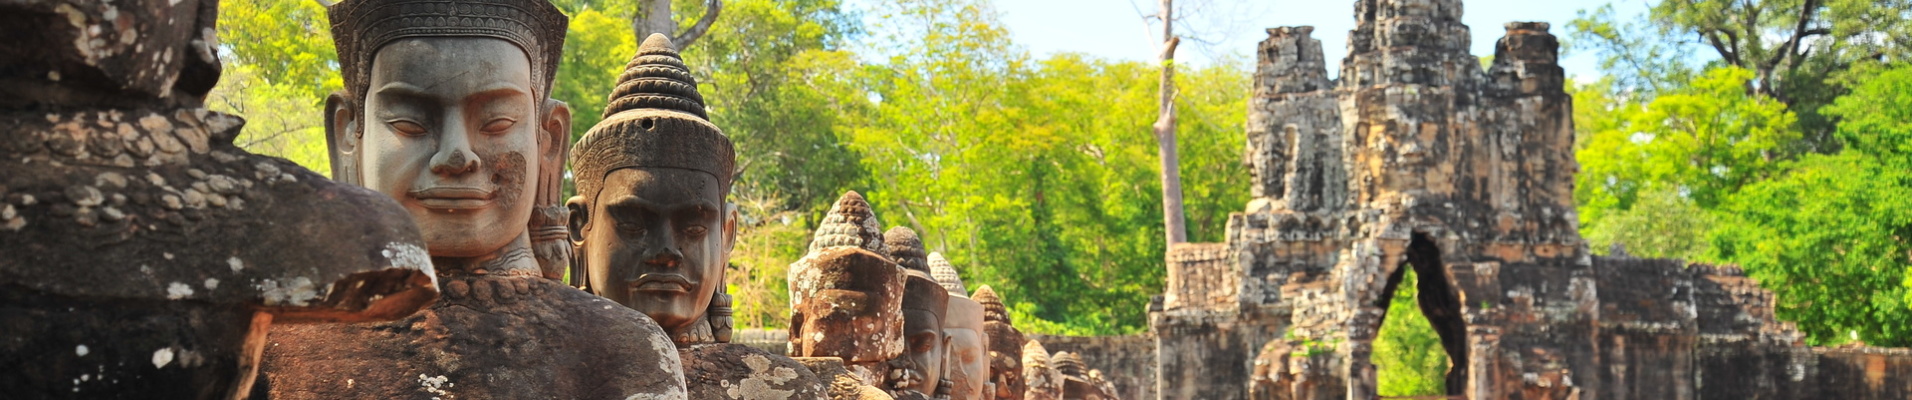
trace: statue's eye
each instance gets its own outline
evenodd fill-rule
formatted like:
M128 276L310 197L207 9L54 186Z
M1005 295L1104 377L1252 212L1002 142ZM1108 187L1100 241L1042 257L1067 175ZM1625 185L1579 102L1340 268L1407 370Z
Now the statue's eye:
M490 134L502 134L515 125L516 121L509 118L498 118L487 122L481 129L484 132Z
M634 236L641 236L645 233L645 229L638 224L625 222L621 222L616 225L618 230Z
M693 237L700 237L707 233L707 228L700 225L692 225L682 229L683 234Z
M401 135L406 136L422 136L427 132L426 128L415 122L407 120L394 120L388 121L388 125L395 131Z

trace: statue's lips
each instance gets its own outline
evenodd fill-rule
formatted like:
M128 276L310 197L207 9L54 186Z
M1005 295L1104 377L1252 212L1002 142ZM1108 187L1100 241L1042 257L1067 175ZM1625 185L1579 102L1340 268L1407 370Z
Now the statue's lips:
M473 210L487 207L495 197L496 192L477 188L445 187L438 187L413 191L409 194L428 209L439 210Z
M689 293L692 286L689 280L681 274L667 273L655 273L653 274L645 274L630 283L631 290L638 292L654 292Z

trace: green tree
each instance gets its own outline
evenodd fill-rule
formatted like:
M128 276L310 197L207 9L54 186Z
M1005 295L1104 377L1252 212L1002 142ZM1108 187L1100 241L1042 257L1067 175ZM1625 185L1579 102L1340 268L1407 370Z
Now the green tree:
M1653 6L1647 21L1622 22L1613 15L1611 6L1586 12L1570 24L1579 43L1603 56L1603 71L1651 97L1688 79L1695 63L1743 68L1753 72L1753 78L1742 83L1746 92L1779 100L1797 115L1802 136L1786 146L1789 152L1835 152L1839 143L1831 134L1837 122L1819 114L1818 110L1845 92L1850 70L1863 65L1903 61L1912 43L1912 25L1904 21L1912 9L1912 0L1663 0Z
M1576 155L1583 169L1576 175L1575 196L1579 206L1583 233L1594 238L1629 228L1622 226L1607 227L1609 216L1632 210L1643 194L1654 189L1670 191L1680 199L1664 199L1658 206L1677 206L1687 200L1702 209L1714 209L1726 195L1773 175L1780 167L1777 155L1783 145L1799 136L1793 128L1794 116L1775 100L1746 94L1741 86L1753 73L1732 66L1709 70L1688 86L1659 96L1643 105L1617 98L1610 79L1575 88L1576 122L1580 132ZM1677 235L1681 232L1656 232L1652 235Z
M1901 168L1890 167L1867 154L1849 152L1831 156L1813 155L1796 162L1783 177L1747 187L1723 208L1724 219L1712 241L1713 258L1741 265L1766 288L1777 294L1776 310L1779 318L1795 322L1813 345L1840 344L1853 336L1870 344L1889 346L1912 346L1912 310L1907 307L1904 282L1912 247L1905 238L1912 238L1912 174Z
M879 8L871 32L879 57L858 76L862 86L870 89L868 113L854 120L849 140L869 174L866 194L888 224L916 227L932 250L941 251L964 270L971 282L989 283L1003 293L1021 327L1045 333L1108 334L1141 331L1148 297L1161 291L1164 240L1155 138L1142 134L1155 119L1158 70L1142 62L1107 62L1068 53L1034 61L1012 45L985 3L906 1ZM1240 169L1240 127L1244 122L1250 76L1242 63L1224 63L1178 74L1178 107L1186 118L1179 130L1187 189L1190 221L1215 221L1195 236L1220 239L1220 221L1246 201L1246 175Z
M226 64L220 83L209 96L208 108L246 117L247 124L236 144L254 153L286 158L316 172L329 175L330 165L322 123L322 103L326 96L342 87L324 8L314 1L230 0L222 3L218 33L224 40L222 57Z
M1778 293L1780 317L1796 321L1814 343L1839 343L1854 337L1876 345L1904 346L1912 343L1912 311L1908 307L1908 268L1912 268L1912 245L1906 242L1912 235L1912 167L1912 103L1907 103L1907 88L1912 88L1912 67L1898 66L1875 75L1823 111L1842 120L1837 133L1846 150L1837 155L1808 157L1795 164L1785 176L1755 185L1733 198L1724 214L1731 216L1714 240L1716 257L1742 264L1768 288Z

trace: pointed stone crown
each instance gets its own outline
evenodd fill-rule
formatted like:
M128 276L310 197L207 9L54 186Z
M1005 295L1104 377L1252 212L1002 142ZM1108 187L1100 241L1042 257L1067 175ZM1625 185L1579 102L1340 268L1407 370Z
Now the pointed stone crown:
M869 203L856 191L849 191L842 195L819 225L809 249L812 253L832 247L857 247L880 254L886 254L879 223Z
M704 172L717 178L721 195L728 195L736 158L733 143L722 131L706 119L702 99L695 82L667 38L660 34L653 34L643 44L623 74L604 111L605 119L590 129L574 146L572 161L579 195L595 199L605 177L613 171L624 168L670 168Z
M933 252L928 255L928 263L932 277L948 291L952 296L967 297L968 292L958 272L948 260L940 252Z
M911 228L898 226L892 228L884 234L884 242L888 255L894 259L900 266L913 271L920 271L926 274L931 272L927 265L926 250L917 233Z
M1051 368L1050 363L1051 362L1050 355L1044 346L1037 340L1031 340L1027 341L1024 345L1022 355L1023 356L1022 363L1025 368L1031 368L1046 369Z
M1006 312L1006 308L997 294L989 285L982 285L975 293L972 298L983 306L984 310L985 321L1001 322L1006 324L1011 323L1010 318Z
M1064 351L1060 351L1051 356L1052 363L1056 369L1064 375L1076 377L1083 377L1085 374L1086 367L1082 359L1076 353Z
M363 101L369 85L372 61L378 50L387 44L401 39L427 37L471 37L494 38L510 42L524 50L530 60L535 89L542 98L551 96L550 88L562 55L563 44L568 27L568 18L547 0L346 0L329 7L328 13L345 87L352 90L356 101Z

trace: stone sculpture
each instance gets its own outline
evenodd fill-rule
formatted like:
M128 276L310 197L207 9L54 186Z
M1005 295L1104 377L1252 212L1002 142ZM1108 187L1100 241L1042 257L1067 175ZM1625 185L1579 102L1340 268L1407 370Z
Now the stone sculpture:
M735 155L730 139L706 119L702 97L684 64L665 35L653 34L642 44L611 95L605 118L576 144L573 163L579 195L569 200L570 231L578 233L576 254L587 290L646 314L671 335L682 361L690 399L816 399L825 396L825 387L809 369L789 357L729 342L729 300L722 290L729 251L735 239L735 217L722 206L729 192Z
M481 398L680 399L686 396L678 355L665 332L643 314L552 280L533 253L533 239L546 235L531 227L535 210L555 201L570 128L569 108L548 97L568 19L544 0L350 0L330 7L330 15L347 90L327 100L327 131L334 153L335 176L381 191L401 203L423 230L445 297L425 311L393 323L300 327L274 330L264 369L272 398Z
M1062 398L1069 399L1098 400L1110 400L1115 399L1113 386L1103 378L1101 372L1087 367L1078 353L1066 352L1058 352L1052 356L1052 362L1056 370L1062 377Z
M9 372L0 375L0 398L245 398L252 386L269 325L389 320L407 316L434 300L433 271L420 233L394 202L376 192L333 182L285 160L251 154L233 145L244 123L240 117L208 111L203 102L219 76L216 0L132 0L109 3L69 0L21 0L0 4L0 88L0 351Z
M988 354L989 338L983 334L985 320L983 306L969 297L959 274L950 262L939 253L930 253L927 259L933 275L949 294L947 313L944 322L944 331L948 337L947 360L945 374L953 386L949 397L954 400L981 400L991 395L985 391L989 378L990 359Z
M925 395L937 395L936 388L940 384L945 357L946 338L942 331L942 320L947 311L948 295L946 290L931 276L926 251L919 236L912 228L894 227L885 233L883 243L890 258L907 271L904 302L905 352L887 378L886 387L893 389L910 389Z
M950 296L945 288L923 271L909 270L902 307L905 329L906 346L902 361L895 364L902 367L891 370L891 388L895 390L912 390L922 394L934 396L947 396L946 392L938 389L948 387L943 378L948 337L944 333L943 321L947 313Z
M1028 400L1061 400L1063 395L1064 383L1062 374L1052 366L1051 356L1038 340L1029 340L1022 350L1022 374L1026 387L1024 398Z
M830 392L831 399L876 398L891 369L889 364L904 353L902 305L905 279L904 269L879 252L884 248L878 222L867 201L852 190L844 194L835 204L819 226L807 255L791 265L788 278L793 313L789 335L790 355L809 366L821 377L832 382Z
M988 397L999 400L1022 400L1027 389L1022 362L1026 339L1020 331L1012 325L1005 307L1000 298L990 286L984 285L975 291L974 298L984 309L983 333L987 340L989 371L989 378L994 390Z

